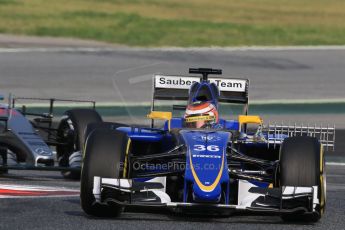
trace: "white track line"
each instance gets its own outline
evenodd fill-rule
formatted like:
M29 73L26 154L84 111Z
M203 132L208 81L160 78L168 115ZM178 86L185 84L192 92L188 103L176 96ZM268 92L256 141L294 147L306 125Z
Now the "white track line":
M246 46L242 47L192 47L188 48L174 47L150 48L132 47L120 47L116 48L108 47L65 47L31 48L0 48L0 53L17 53L40 52L102 52L125 51L132 51L136 52L141 51L160 51L165 52L169 51L174 52L200 52L221 51L225 51L229 52L236 51L312 51L335 50L345 50L345 46L267 46L269 47L261 46Z
M345 163L337 162L326 162L326 165L335 166L345 166Z

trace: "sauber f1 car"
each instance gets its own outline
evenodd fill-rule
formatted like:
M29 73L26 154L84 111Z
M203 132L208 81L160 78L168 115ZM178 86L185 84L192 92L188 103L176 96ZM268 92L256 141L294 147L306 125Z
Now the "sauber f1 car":
M248 93L249 81L245 79L213 78L210 74L222 74L221 70L201 68L188 70L193 76L176 76L154 75L152 108L148 118L153 120L150 128L111 123L90 124L85 131L86 140L81 178L81 206L87 214L96 216L111 215L116 216L129 207L146 207L147 211L155 209L164 209L176 212L208 214L230 214L236 211L241 211L280 215L285 220L318 221L325 211L326 199L326 177L324 155L324 148L334 148L334 127L306 126L265 125L259 116L248 115ZM234 103L243 105L243 114L232 120L225 120L219 117L218 108ZM156 100L175 101L185 101L186 105L172 105L172 111L155 111ZM176 109L186 111L182 117L172 117ZM161 127L156 120L163 120Z
M69 100L32 98L13 98L10 95L8 104L0 104L0 174L8 172L9 169L24 170L59 170L65 178L76 179L80 178L80 174L82 159L81 151L84 139L83 132L88 123L103 121L95 110L95 101ZM54 121L54 102L71 102L81 104L89 104L90 109L73 109L66 111L60 121ZM17 108L17 102L30 101L43 101L49 103L49 110L45 113L33 113L24 104L21 108ZM57 159L58 165L54 166Z

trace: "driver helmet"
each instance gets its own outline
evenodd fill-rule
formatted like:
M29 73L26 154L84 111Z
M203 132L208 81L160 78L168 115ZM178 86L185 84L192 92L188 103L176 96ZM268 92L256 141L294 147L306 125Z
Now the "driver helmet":
M209 128L213 127L214 124L218 123L218 112L216 108L212 103L208 102L202 102L198 101L200 102L195 102L192 104L188 105L184 116L185 122L187 128Z

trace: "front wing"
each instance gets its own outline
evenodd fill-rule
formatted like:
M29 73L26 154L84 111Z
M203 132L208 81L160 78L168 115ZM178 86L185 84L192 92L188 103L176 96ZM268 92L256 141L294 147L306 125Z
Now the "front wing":
M144 207L153 208L164 209L175 212L184 212L201 213L205 214L205 211L210 211L206 213L226 214L230 212L241 211L275 215L290 213L312 213L316 212L315 206L319 204L318 195L318 186L308 187L299 187L285 186L281 188L264 188L252 186L246 191L239 191L239 193L248 193L243 197L239 196L238 204L233 204L195 203L172 202L168 194L165 193L165 178L163 183L157 182L136 182L130 179L121 179L94 177L94 182L93 193L95 197L96 203L110 205L114 204L126 207ZM240 180L240 183L248 184L248 182Z

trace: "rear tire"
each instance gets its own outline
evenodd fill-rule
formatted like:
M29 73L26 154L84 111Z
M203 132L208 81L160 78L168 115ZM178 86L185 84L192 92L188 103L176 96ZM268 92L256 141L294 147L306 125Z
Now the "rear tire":
M127 134L116 130L106 129L96 129L88 136L86 144L81 177L81 186L80 195L82 208L88 215L99 216L117 216L123 211L123 207L116 205L102 205L95 202L95 198L93 194L93 181L95 176L106 178L123 178L126 173L122 167L125 162L125 157L130 145L130 140L127 135Z
M88 124L98 122L102 122L102 118L95 110L91 109L73 109L65 112L65 118L62 119L58 127L58 140L62 143L67 143L63 146L57 146L57 156L60 167L77 167L81 166L82 162L82 157L85 137L84 132ZM63 177L67 179L71 179L80 180L80 172L72 171L61 171Z
M302 136L286 138L283 143L280 152L280 186L296 186L305 187L318 186L318 198L320 202L316 207L316 212L309 214L286 214L282 215L282 219L285 221L317 222L322 216L325 210L326 194L326 180L325 163L323 153L323 148L318 139L312 137Z

